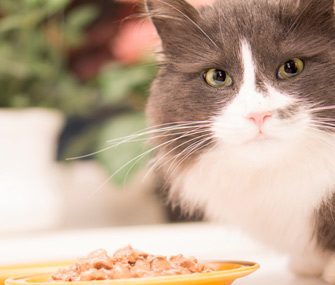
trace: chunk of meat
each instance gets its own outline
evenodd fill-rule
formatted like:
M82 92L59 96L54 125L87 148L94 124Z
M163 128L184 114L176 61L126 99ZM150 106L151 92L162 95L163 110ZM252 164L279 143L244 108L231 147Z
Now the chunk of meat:
M90 253L87 257L78 258L77 262L67 269L60 269L48 279L51 281L80 281L103 280L130 278L150 277L172 275L184 274L201 273L213 271L213 269L205 269L203 265L199 264L197 259L194 257L186 258L181 254L167 258L166 256L150 254L134 249L130 245L116 251L111 258L104 249L99 249Z

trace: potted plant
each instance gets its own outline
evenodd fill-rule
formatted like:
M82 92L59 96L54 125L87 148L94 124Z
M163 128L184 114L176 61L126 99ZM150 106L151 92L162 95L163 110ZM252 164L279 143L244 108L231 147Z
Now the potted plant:
M104 24L100 30L110 29L110 38L103 48L112 47L109 58L90 76L74 73L80 70L81 61L75 66L70 59L79 54L80 49L87 49L87 45L92 46L93 40L88 37L90 33L96 38L98 29L90 27L88 34L86 26L90 23L99 24L98 19L103 12L95 1L55 0L2 0L0 4L0 194L0 232L29 229L45 229L57 226L62 220L63 191L60 189L55 158L58 139L60 132L65 133L64 128L81 118L87 123L78 131L73 131L60 154L62 162L71 157L85 155L110 146L106 141L131 134L146 127L143 111L150 83L156 72L152 59L146 57L141 53L135 58L133 49L126 54L120 52L129 41L123 37L137 35L137 30L131 35L115 27L115 19L109 19L108 25ZM143 151L143 141L136 141L129 145L123 145L92 157L103 166L116 188L131 180L146 165L149 155L136 162L127 164ZM130 10L130 5L112 1L113 9L119 6L123 16L125 10ZM131 31L129 23L123 27ZM87 71L92 66L86 66Z
M8 231L54 227L60 220L61 194L56 187L54 161L58 137L66 116L76 114L87 113L94 109L97 100L97 96L93 89L83 85L66 69L65 53L70 47L79 44L83 37L83 28L97 15L97 10L93 7L84 6L65 15L66 10L69 0L2 0L0 4L0 158L0 231Z

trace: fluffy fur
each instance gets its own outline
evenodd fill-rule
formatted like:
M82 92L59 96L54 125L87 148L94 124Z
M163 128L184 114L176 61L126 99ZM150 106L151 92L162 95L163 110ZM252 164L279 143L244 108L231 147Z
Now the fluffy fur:
M156 163L170 186L169 193L171 200L178 201L184 209L191 211L202 208L207 218L239 226L263 241L292 256L291 266L294 271L306 275L322 275L330 283L335 284L335 109L335 34L334 0L240 0L219 0L209 7L203 7L198 10L182 0L147 0L147 8L162 40L163 60L159 74L152 87L147 109L147 116L154 129L161 134L153 137L152 142L158 146ZM224 70L232 77L232 84L222 88L214 88L205 82L204 75L210 69ZM288 79L281 78L278 72L281 65L294 57L303 60L304 68L300 74ZM259 126L251 114L269 113Z

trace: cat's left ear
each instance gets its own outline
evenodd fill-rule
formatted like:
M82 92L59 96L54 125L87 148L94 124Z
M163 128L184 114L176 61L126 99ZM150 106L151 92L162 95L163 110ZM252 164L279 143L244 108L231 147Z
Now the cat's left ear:
M151 19L155 26L157 31L161 38L164 44L171 37L176 33L181 33L186 31L188 27L194 25L199 17L199 12L194 7L184 0L145 0L145 6L148 13Z

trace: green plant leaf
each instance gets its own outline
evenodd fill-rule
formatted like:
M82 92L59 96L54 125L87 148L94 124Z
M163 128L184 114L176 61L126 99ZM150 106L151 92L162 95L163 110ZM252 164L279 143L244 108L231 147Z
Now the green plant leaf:
M18 14L10 15L0 20L0 33L5 33L14 29L22 29L26 30L30 29L34 27L44 19L46 15L44 10L42 9L37 9L29 13L22 13Z
M50 12L55 13L53 12L57 12L63 9L69 4L70 0L28 0L24 0L24 4L29 8L46 7L48 7L49 11Z
M67 46L76 46L81 44L85 39L85 35L81 31L89 24L98 16L99 12L96 6L92 5L85 5L85 6L77 8L70 13L66 18L64 33L66 40Z
M151 67L145 66L130 66L122 67L117 65L113 65L105 68L98 79L98 85L102 90L103 94L103 98L106 104L113 104L118 103L134 92L136 93L143 89L144 86L148 87L155 74L155 70Z
M70 0L50 0L44 1L46 0L40 0L42 1L46 4L49 10L49 12L53 12L52 13L60 11L66 8L66 7L70 2ZM29 0L32 1L39 1L37 0Z
M111 147L114 144L106 142L112 139L128 136L145 128L146 126L144 113L130 113L128 114L124 114L112 119L107 122L102 130L100 137L99 149L104 149L110 145L111 148L102 152L97 155L97 159L105 166L114 183L118 185L125 183L131 179L137 171L147 164L150 155L141 156L146 150L145 146L146 140L143 136L131 142L125 142L115 147Z
M99 12L99 11L96 6L92 5L86 5L84 6L76 9L72 11L70 15L67 18L66 25L72 29L77 29L79 30L83 28L93 21L97 16Z

